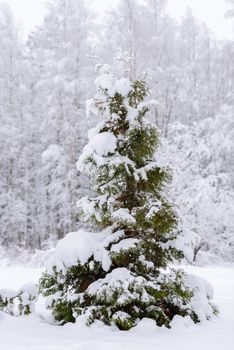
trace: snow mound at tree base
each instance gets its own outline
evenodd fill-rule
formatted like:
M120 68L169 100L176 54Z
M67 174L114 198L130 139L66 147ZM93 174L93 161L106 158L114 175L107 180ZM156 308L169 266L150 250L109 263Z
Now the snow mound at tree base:
M109 228L99 233L86 232L82 230L68 234L58 243L54 253L49 262L46 273L41 277L39 289L45 300L47 306L52 312L56 322L58 321L63 324L69 322L85 323L89 325L98 320L107 325L115 325L120 329L127 330L137 325L143 319L148 318L154 321L154 325L170 327L176 323L189 323L189 319L195 323L212 318L216 310L210 301L213 297L213 288L207 281L195 275L187 274L181 269L171 269L165 272L157 270L150 266L148 271L153 270L147 277L138 274L125 267L114 268L111 262L112 254L120 254L125 250L129 255L138 243L129 244L129 239L121 239L121 249L117 253L113 247L118 246L117 242L124 233L120 231L113 233ZM180 320L179 316L185 318Z
M216 317L212 320L208 322L203 322L198 326L188 322L186 317L181 318L174 315L175 325L171 324L171 330L164 327L155 327L155 321L151 319L142 319L137 326L126 332L120 331L115 327L109 327L105 326L99 321L94 322L93 326L88 327L80 323L68 324L64 327L53 325L48 315L48 310L44 310L44 304L37 307L37 314L24 317L12 317L6 314L0 313L1 345L1 349L14 350L30 350L34 349L47 350L55 349L66 350L92 350L96 348L118 350L122 348L126 350L140 350L144 349L151 350L159 349L168 350L188 350L207 349L218 350L222 349L229 350L233 350L233 338L234 316L232 311L234 306L233 296L234 286L234 272L233 268L222 268L213 266L209 268L201 268L187 265L183 267L187 272L201 276L210 281L214 287L215 291L215 301L218 302L220 310L220 317ZM0 289L5 288L18 288L29 280L36 284L40 272L36 269L18 268L19 267L4 268L0 266ZM43 311L43 317L40 316Z

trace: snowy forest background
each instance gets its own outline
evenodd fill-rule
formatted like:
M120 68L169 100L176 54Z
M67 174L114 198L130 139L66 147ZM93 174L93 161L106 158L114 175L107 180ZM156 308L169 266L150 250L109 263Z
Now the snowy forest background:
M90 192L89 181L77 172L76 163L86 140L87 130L99 121L86 117L86 100L93 95L95 87L93 82L102 63L109 63L117 76L132 79L146 77L153 96L158 103L153 112L153 120L160 129L162 135L161 156L173 170L173 181L169 189L170 198L178 207L184 230L199 235L193 257L200 263L223 261L234 262L234 156L234 64L234 44L232 40L217 40L207 27L196 19L189 8L180 22L167 14L166 0L120 0L119 4L100 18L84 0L53 0L48 5L47 13L42 25L35 28L25 43L18 24L7 5L0 5L0 165L0 253L2 257L27 260L34 255L34 264L42 260L48 250L54 247L56 242L68 232L77 230L80 224L76 206L77 200L85 193ZM234 1L227 2L227 18L234 15Z

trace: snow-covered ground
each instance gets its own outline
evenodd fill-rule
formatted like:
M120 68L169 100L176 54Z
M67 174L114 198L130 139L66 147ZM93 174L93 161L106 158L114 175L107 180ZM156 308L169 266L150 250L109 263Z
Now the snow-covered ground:
M230 267L220 268L216 267L202 268L187 266L185 268L188 272L196 274L209 280L215 289L215 303L218 305L221 315L214 320L198 325L177 325L170 330L163 328L156 328L150 320L145 320L139 325L130 331L126 332L120 331L106 327L97 324L89 328L72 324L68 324L64 326L53 326L46 323L37 315L16 318L0 313L0 350L91 350L95 349L110 350L116 350L122 348L126 350L194 350L221 350L234 350L234 269ZM36 281L40 275L41 269L34 269L15 267L0 267L0 288L17 288L29 281Z

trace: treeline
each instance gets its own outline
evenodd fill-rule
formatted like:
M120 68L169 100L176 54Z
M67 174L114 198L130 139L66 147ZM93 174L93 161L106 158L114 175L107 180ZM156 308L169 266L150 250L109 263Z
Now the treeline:
M227 247L231 247L230 238L233 233L230 220L234 186L233 181L233 160L230 155L233 150L233 122L231 118L233 111L234 69L233 62L234 48L233 41L217 41L204 24L200 23L189 9L179 23L167 14L165 0L120 0L117 6L110 10L100 18L93 12L92 7L82 0L54 0L49 3L43 23L30 34L26 44L22 39L20 30L8 6L3 3L0 7L0 121L0 244L11 252L23 249L31 250L45 249L67 232L76 230L79 224L75 202L88 188L88 180L80 176L76 169L76 162L86 139L86 131L95 121L87 119L85 115L85 100L93 94L93 82L100 63L109 63L117 75L135 79L146 76L153 95L158 102L152 116L166 140L168 156L174 154L171 164L177 164L183 176L177 178L177 189L173 195L180 206L183 218L188 223L192 217L192 230L202 236L204 249L210 249L225 236ZM214 193L210 196L205 196L202 181L213 175L216 190L225 194L220 197ZM199 200L189 185L196 183L200 181L199 193L203 193L203 201ZM217 214L204 213L203 207L211 208L216 203ZM222 212L229 210L228 218L223 221ZM187 203L184 198L189 198L190 207ZM205 151L194 152L202 147Z

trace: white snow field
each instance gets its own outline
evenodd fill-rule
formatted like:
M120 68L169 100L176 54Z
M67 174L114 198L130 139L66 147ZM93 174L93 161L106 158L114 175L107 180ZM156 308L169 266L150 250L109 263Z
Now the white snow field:
M211 321L207 321L197 325L193 325L189 322L182 322L178 319L170 330L163 328L154 327L154 322L148 319L143 319L138 326L127 332L121 331L96 323L91 327L87 327L82 325L70 324L63 326L55 326L48 324L37 314L31 316L15 317L0 313L0 350L104 350L118 350L122 349L127 350L168 350L234 350L234 269L231 267L210 267L202 268L190 266L183 267L187 272L196 274L207 279L213 285L215 292L215 302L218 306L220 311L220 316ZM41 273L41 269L34 269L15 267L0 267L0 288L12 288L17 289L23 284L30 281L36 282Z

